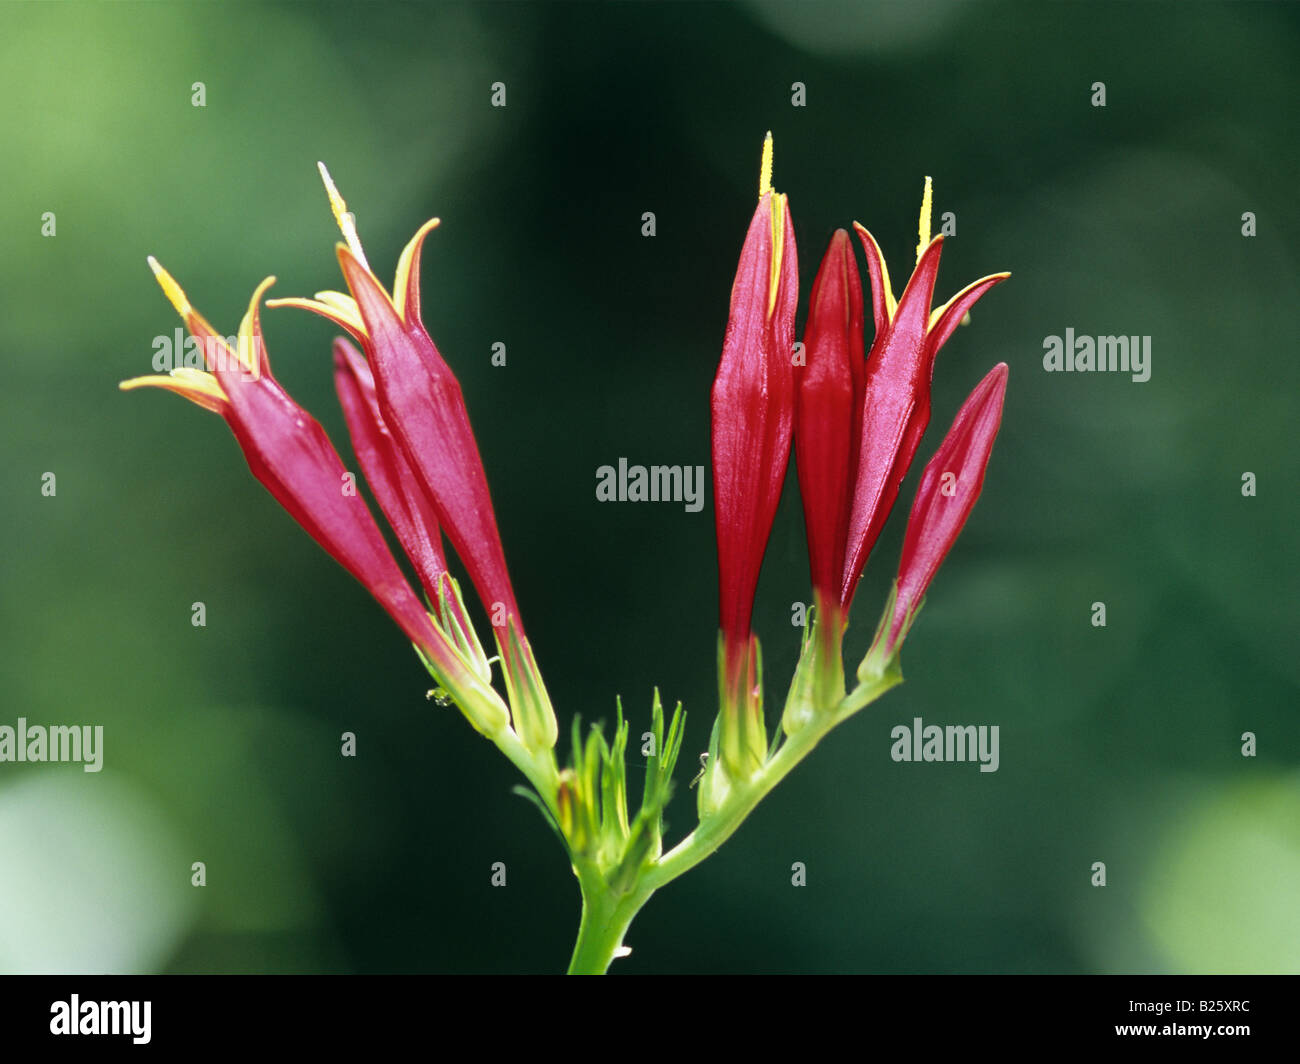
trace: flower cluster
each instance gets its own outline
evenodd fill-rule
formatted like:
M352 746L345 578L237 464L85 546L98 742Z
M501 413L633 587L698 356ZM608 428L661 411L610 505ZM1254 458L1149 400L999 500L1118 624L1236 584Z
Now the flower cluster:
M742 247L718 372L712 388L712 465L719 567L718 716L700 786L698 827L665 853L663 818L683 742L686 717L679 702L669 718L655 691L650 731L641 733L639 772L645 785L639 810L629 802L626 755L631 730L619 704L612 739L573 718L570 758L562 769L555 755L557 722L516 604L482 462L459 383L420 320L419 264L423 242L438 220L420 227L399 258L392 291L386 290L367 262L353 218L323 165L321 175L343 240L336 248L347 290L266 303L309 310L337 324L351 337L333 343L335 384L357 465L418 581L414 589L322 426L290 397L271 372L260 322L260 304L274 277L257 286L236 337L225 339L196 311L177 282L151 257L150 267L204 355L204 364L124 381L121 388L158 387L178 393L226 420L253 473L298 523L365 586L407 635L438 684L440 701L450 700L521 769L536 790L531 796L561 838L582 891L583 916L569 971L604 971L627 950L622 941L633 918L654 892L713 853L831 728L899 682L898 654L930 583L973 509L1000 422L1008 368L997 364L971 393L923 474L910 516L895 586L852 691L846 691L841 649L856 588L929 423L931 378L937 353L978 300L1008 274L985 276L931 309L943 238L930 236L931 188L926 179L916 265L900 297L894 296L884 258L868 230L855 226L866 260L874 338L868 349L864 337L866 300L851 236L835 232L814 280L802 346L794 344L798 285L797 252L788 199L771 187L771 135L764 144L758 201ZM778 734L770 742L763 710L762 663L751 621L760 571L792 452L796 460L808 541L814 608ZM505 690L500 694L458 584L448 573L443 533L466 570L492 627Z
M720 587L719 685L721 702L716 752L731 781L748 779L768 758L759 648L750 624L758 576L791 453L795 455L807 533L815 622L809 634L782 725L788 734L805 725L813 713L831 711L845 699L841 647L850 609L863 567L889 516L929 421L931 381L936 354L980 298L1009 275L1001 272L973 282L936 309L931 307L944 237L930 235L931 183L926 178L916 265L900 297L895 297L880 246L863 226L854 224L867 264L874 338L868 350L864 341L864 295L851 239L843 229L833 234L813 284L802 351L793 342L798 286L795 241L787 198L771 188L772 145L770 133L764 146L758 203L742 248L712 401L712 447ZM999 363L970 395L923 477L911 515L894 595L859 678L880 673L893 662L928 586L977 499L1001 414L1008 368Z
M121 388L158 387L175 392L224 417L254 474L293 518L373 595L409 637L440 686L479 731L498 741L517 739L528 752L550 751L557 739L556 719L519 616L479 452L459 384L421 323L419 269L421 246L438 219L422 225L400 256L391 296L370 269L345 204L323 164L320 171L344 241L336 249L349 294L326 290L309 299L270 300L268 306L303 306L341 325L364 351L339 338L334 345L335 381L356 458L369 487L419 579L427 600L422 604L392 554L366 503L320 424L288 395L272 374L260 326L258 305L275 278L267 278L255 291L233 347L195 310L177 282L152 257L149 262L161 287L204 352L207 370L186 367L122 382ZM491 666L468 616L458 584L448 573L441 537L444 530L465 567L489 617L503 666L508 705L491 685Z

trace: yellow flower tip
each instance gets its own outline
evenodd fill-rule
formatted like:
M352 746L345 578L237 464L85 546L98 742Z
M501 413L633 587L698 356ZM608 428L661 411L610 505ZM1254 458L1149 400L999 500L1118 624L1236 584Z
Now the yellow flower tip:
M147 259L148 264L164 293L175 309L183 318L187 318L194 311L183 290L175 280L160 264L151 254Z
M400 318L407 322L407 311L408 295L411 291L412 272L418 269L419 254L424 238L432 231L440 225L440 219L435 217L425 222L417 231L405 247L399 259L394 281L393 293L394 305ZM418 311L418 294L413 303ZM418 276L415 280L418 287Z
M269 275L258 285L250 300L250 310L261 302L261 298L268 289L276 283L277 279L274 275Z
M771 130L766 133L763 146L760 172L759 195L760 199L772 190L773 150L773 142Z
M268 308L290 308L306 310L323 317L349 330L358 338L364 337L366 332L355 302L349 297L344 297L332 292L318 293L315 299L293 297L267 300L265 304Z
M118 388L125 392L147 387L161 388L180 395L203 408L219 414L225 414L228 401L225 392L212 374L193 368L176 368L165 375L147 375L119 382Z
M932 200L932 181L930 176L926 176L925 181L918 228L919 241L916 251L917 262L919 262L924 252L931 242Z
M336 291L327 290L315 293L313 299L326 306L348 311L354 314L358 314L358 306L355 299L350 295Z
M354 215L347 210L347 206L324 163L318 161L318 169L325 187L335 221L339 228L355 258L368 270L370 269L361 246L357 232Z
M970 292L978 288L1002 281L1010 277L1010 272L1004 271L999 273L985 276L973 282L953 295L947 302L933 309L929 318L927 328L932 328L953 304ZM959 324L964 326L970 324L970 314L969 309L963 316ZM942 239L941 235L935 237L935 242Z
M260 338L254 335L254 325L258 316L258 309L265 291L276 282L275 276L268 276L259 285L251 296L248 308L239 328L236 357L255 380L260 375L260 361L257 351L257 345Z

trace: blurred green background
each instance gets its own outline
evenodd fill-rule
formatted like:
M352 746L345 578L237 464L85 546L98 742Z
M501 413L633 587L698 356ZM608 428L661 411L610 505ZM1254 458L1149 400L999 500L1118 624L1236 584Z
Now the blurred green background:
M1005 417L981 502L936 583L902 660L909 682L835 733L716 856L654 898L635 924L619 971L1149 972L1300 971L1300 655L1296 655L1296 146L1300 12L1294 5L760 4L727 5L3 4L0 49L6 253L0 266L4 542L0 558L0 722L103 724L105 768L0 763L0 971L562 971L580 903L563 853L532 807L509 793L517 774L459 715L425 702L426 677L395 625L255 484L221 420L164 393L119 394L117 381L149 371L153 340L178 324L144 264L154 253L219 329L233 333L255 283L275 272L278 296L338 287L334 228L313 164L328 161L382 277L420 221L444 219L424 252L424 318L467 393L523 612L561 717L611 718L616 692L643 731L654 685L691 715L670 837L695 823L689 781L714 716L715 571L712 509L595 502L600 464L709 464L708 397L766 129L775 132L777 187L790 195L806 294L831 231L859 219L878 236L898 284L910 266L923 175L958 222L940 271L940 299L987 272L1013 271L939 355L931 431L859 592L848 657L856 665L892 578L914 482L963 397L996 360L1012 367ZM756 611L772 702L781 701L797 647L790 603L808 599L801 511L791 477L767 556ZM263 319L277 375L351 456L331 383L328 324L280 309ZM889 731L912 720L1000 725L1001 769L893 763ZM1044 373L1043 338L1076 333L1152 335L1152 377ZM339 757L340 733L358 734L358 757ZM507 863L508 886L490 886L492 862ZM1091 626L1092 602L1106 602L1108 627ZM491 83L506 83L507 107L490 106ZM1241 756L1242 732L1258 736L1258 757ZM190 863L202 860L208 886L190 886ZM806 863L807 887L791 886L791 862ZM656 212L657 236L641 237L642 212Z

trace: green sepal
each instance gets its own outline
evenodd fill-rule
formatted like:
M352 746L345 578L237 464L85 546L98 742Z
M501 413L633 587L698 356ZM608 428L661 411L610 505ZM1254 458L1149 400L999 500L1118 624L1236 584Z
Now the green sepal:
M584 819L588 833L597 843L601 842L601 780L605 761L608 756L608 747L598 724L593 724L588 733L579 774L580 794Z
M614 738L605 755L602 782L601 830L607 844L624 840L629 832L626 787L626 749L628 734L628 725L623 716L621 698L616 698L617 724Z
M582 754L581 725L581 715L575 713L571 725L571 749L570 753L571 763L575 770L579 768Z
M898 637L892 648L886 650L886 642L892 622L898 594L898 584L894 581L870 647L857 670L857 677L860 686L875 683L891 671L897 671L901 677L899 657L903 644L916 618L924 604L924 598L917 602L904 618Z
M515 730L526 749L535 752L550 750L556 743L558 728L553 708L529 646L521 639L512 616L507 621L504 648L499 629L495 634L502 662L509 704Z
M714 813L721 805L730 787L722 768L718 754L722 717L720 712L714 723L705 762L699 778L698 815L701 822Z
M764 764L768 742L763 712L763 683L761 647L757 638L751 635L739 666L741 673L740 686L734 706L727 688L725 637L720 634L718 648L722 762L731 779L746 780ZM750 685L749 676L751 662L754 670L754 683Z
M656 753L647 765L645 788L641 806L628 831L621 858L608 877L611 890L617 894L625 893L634 887L647 863L659 857L662 852L663 813L674 792L672 776L678 760L684 735L685 714L679 701L665 734L663 709L660 693L656 687L652 709L652 730Z
M828 713L843 699L845 692L842 646L844 626L838 606L823 607L820 594L815 592L811 619L804 632L800 655L782 716L782 730L788 736L792 736L810 724L819 714Z
M656 753L647 763L644 791L637 819L645 818L650 838L650 851L656 858L661 851L663 825L661 815L671 796L673 774L680 752L684 732L685 716L680 701L676 705L673 716L665 734L663 709L659 690L655 688L652 708L652 734ZM636 820L631 831L635 832Z
M659 781L659 771L665 753L664 740L664 722L663 709L659 691L656 686L653 694L651 731L655 753L647 762L641 805L643 809L651 803ZM677 709L680 713L680 702Z
M659 690L655 688L654 693L651 730L656 753L648 763L642 800L642 808L656 803L656 792L669 782L679 757L684 732L685 716L681 701L677 703L671 720L665 733L663 708Z
M491 665L480 640L470 620L459 584L452 575L444 573L439 582L436 620L440 620L440 629L448 635L462 656L485 685L491 685Z
M781 729L787 736L792 736L812 721L816 710L815 692L817 659L818 655L816 634L817 618L814 610L813 616L804 630L800 653L782 716Z

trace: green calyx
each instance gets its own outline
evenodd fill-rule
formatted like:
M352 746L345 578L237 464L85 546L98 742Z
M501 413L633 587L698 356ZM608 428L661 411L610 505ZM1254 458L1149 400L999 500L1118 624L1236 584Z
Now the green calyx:
M898 586L895 580L879 621L872 643L857 670L858 687L846 697L846 702L853 702L858 691L878 685L882 681L895 677L895 682L901 682L902 677L900 655L903 644L924 602L923 598L907 613L896 636L891 644L889 637L894 623L898 594Z
M836 705L845 697L845 684L842 653L842 642L846 626L837 604L825 604L818 592L808 625L804 629L800 656L792 681L782 718L782 729L786 736L791 736L813 723L817 715Z
M504 645L499 631L496 636L502 663L502 668L514 729L524 747L534 754L549 751L554 747L558 737L558 728L555 713L530 647L520 635L513 617L507 619Z
M721 766L731 780L739 781L747 778L760 768L766 756L768 743L763 708L763 672L761 648L756 637L750 636L748 642L733 650L735 658L728 661L728 649L725 637L720 632L718 642L719 722L718 745L710 751L711 771L715 771L719 752L721 756Z
M509 713L496 692L487 684L478 685L474 678L463 684L454 683L451 677L444 675L417 644L412 644L423 665L438 686L428 692L428 698L440 705L455 704L470 723L480 734L492 739L509 729Z

